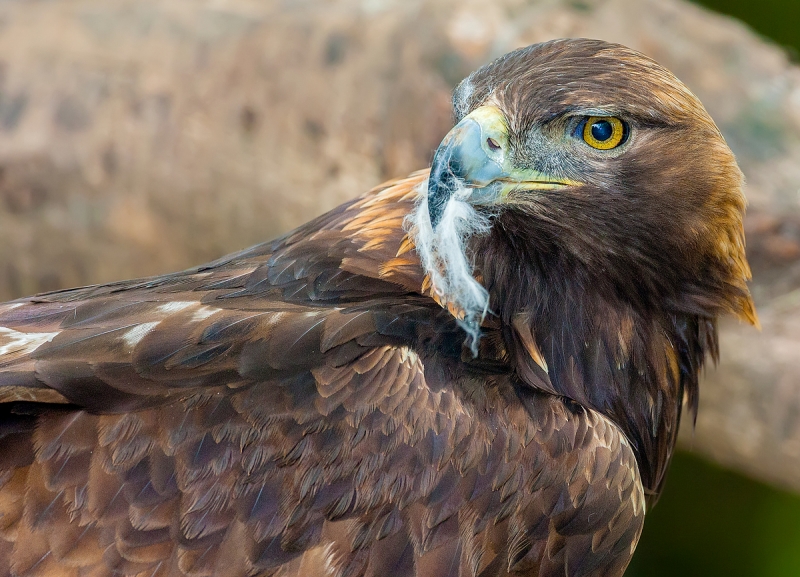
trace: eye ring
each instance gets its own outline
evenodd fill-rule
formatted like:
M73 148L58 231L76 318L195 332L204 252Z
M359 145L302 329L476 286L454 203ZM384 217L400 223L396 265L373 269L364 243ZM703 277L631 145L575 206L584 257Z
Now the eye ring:
M628 131L627 126L622 120L616 117L606 116L589 116L582 124L581 131L581 135L584 141L593 148L600 150L610 150L617 147L623 143L627 138Z

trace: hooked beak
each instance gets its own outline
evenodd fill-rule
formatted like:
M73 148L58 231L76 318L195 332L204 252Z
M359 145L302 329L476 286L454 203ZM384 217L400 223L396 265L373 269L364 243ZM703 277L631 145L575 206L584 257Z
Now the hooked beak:
M509 154L508 128L502 112L496 106L481 106L465 117L447 134L434 154L428 185L428 208L431 225L434 230L441 219L448 201L453 195L458 195L471 204L489 206L503 203L510 191L522 189L535 190L551 190L578 183L562 178L554 178L531 169L519 169L513 166Z

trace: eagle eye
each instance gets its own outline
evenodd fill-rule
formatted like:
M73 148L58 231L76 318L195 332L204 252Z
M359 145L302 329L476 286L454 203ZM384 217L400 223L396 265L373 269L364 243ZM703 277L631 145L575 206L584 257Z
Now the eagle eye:
M617 147L623 143L627 139L628 131L627 125L620 119L615 117L595 116L589 116L578 127L579 134L586 143L593 148L600 150L609 150Z

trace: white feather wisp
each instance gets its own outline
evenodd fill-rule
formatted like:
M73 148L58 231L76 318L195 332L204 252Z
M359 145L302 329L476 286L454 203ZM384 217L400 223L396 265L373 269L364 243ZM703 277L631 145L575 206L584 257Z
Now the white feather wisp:
M428 208L427 190L428 184L427 180L420 184L420 197L414 210L407 218L406 227L419 255L423 268L430 278L434 291L443 305L451 304L461 313L455 318L468 335L467 343L473 354L477 356L481 324L489 309L489 293L473 276L473 264L466 252L467 240L473 236L487 233L491 226L490 218L479 213L466 201L472 190L464 186L453 193L446 203L442 217L434 231L431 225Z

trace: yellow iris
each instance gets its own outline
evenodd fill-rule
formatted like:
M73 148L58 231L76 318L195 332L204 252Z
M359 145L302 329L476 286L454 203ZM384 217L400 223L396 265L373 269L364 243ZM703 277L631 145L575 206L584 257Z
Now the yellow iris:
M615 148L623 141L625 134L624 124L619 118L613 117L605 117L591 116L586 120L583 130L583 138L585 142L594 148L601 150L607 150Z

